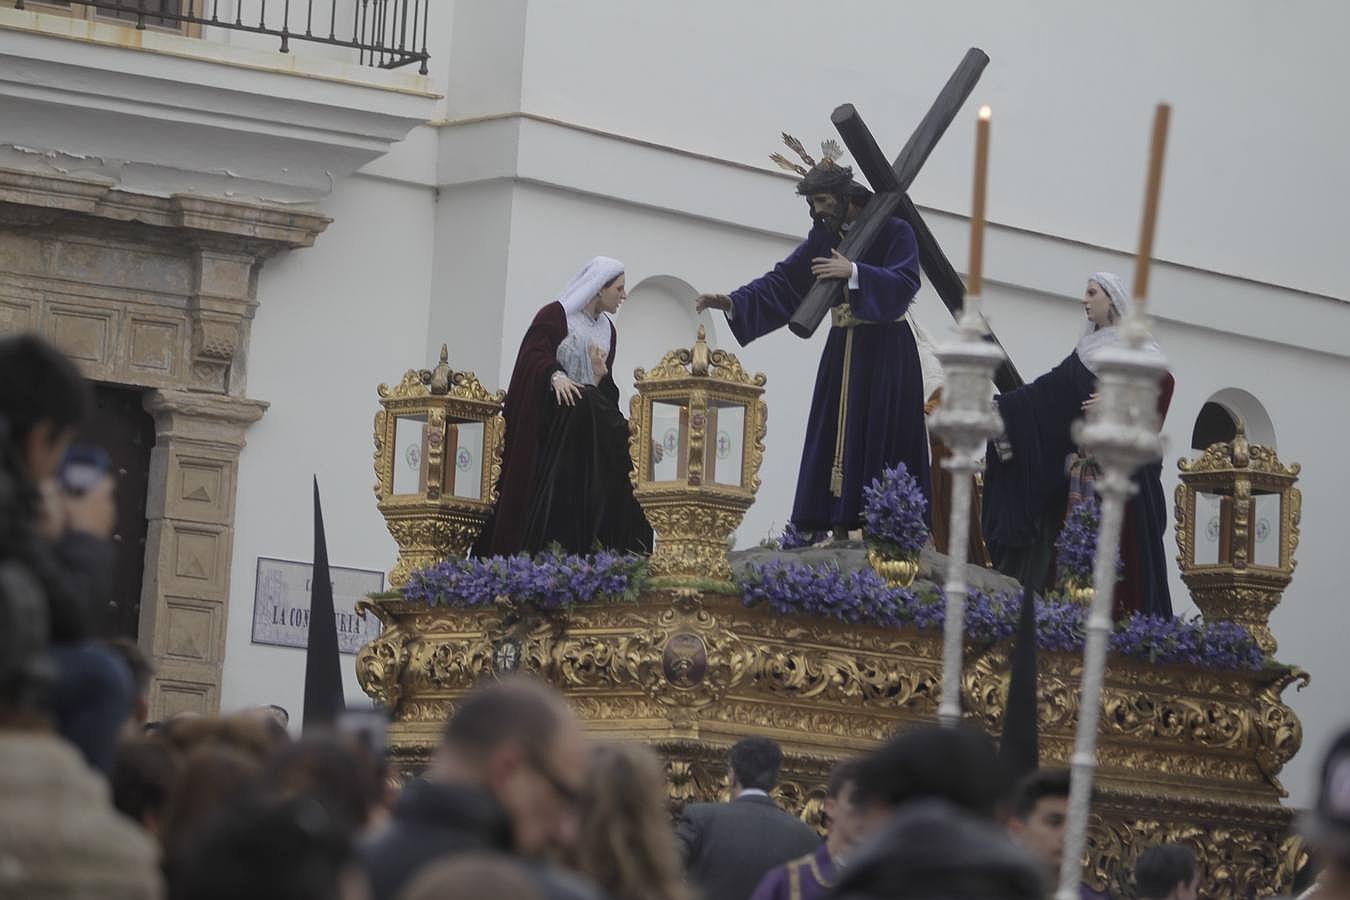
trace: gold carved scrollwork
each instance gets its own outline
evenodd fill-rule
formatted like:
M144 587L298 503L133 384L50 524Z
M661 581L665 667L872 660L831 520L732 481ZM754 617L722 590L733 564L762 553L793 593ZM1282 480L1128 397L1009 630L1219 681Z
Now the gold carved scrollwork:
M1181 576L1207 621L1233 621L1245 626L1268 656L1273 656L1278 646L1268 624L1271 612L1278 605L1296 567L1295 555L1300 537L1301 493L1295 485L1301 466L1283 464L1272 449L1248 443L1241 426L1232 442L1211 444L1198 458L1178 461L1181 482L1175 492L1175 528ZM1275 524L1278 560L1259 562L1251 557L1256 525L1256 503L1259 495L1277 495L1281 504ZM1209 524L1198 522L1197 497L1202 494L1220 497L1220 548L1224 558L1203 562L1196 561L1196 532Z
M521 619L508 630L499 609L428 608L399 601L366 602L386 628L358 657L358 674L367 692L395 710L391 734L397 764L411 766L424 762L457 698L498 671L496 651L507 641L519 651L516 668L537 674L561 688L578 714L598 732L651 741L666 759L672 807L725 797L726 749L741 735L760 734L780 740L785 752L779 802L816 825L828 771L835 761L873 747L909 722L932 720L942 651L940 634L880 628L744 609L737 598L688 590L647 590L637 603L575 606L563 614ZM1307 683L1307 674L1295 669L1231 672L1153 665L1112 657L1105 678L1097 774L1098 794L1089 835L1087 881L1121 895L1139 851L1163 840L1191 842L1205 867L1205 896L1238 898L1252 885L1263 895L1285 890L1307 854L1288 832L1290 813L1281 807L1278 774L1301 743L1301 725L1280 696L1292 684ZM1043 765L1066 765L1075 739L1080 659L1070 654L1044 653L1041 658L1038 711ZM968 645L962 695L967 714L997 733L1006 696L1007 648Z
M1188 822L1180 816L1171 820L1152 818L1119 819L1095 816L1089 830L1089 851L1085 879L1091 886L1115 896L1135 896L1132 872L1140 852L1163 843L1180 843L1189 846L1196 854L1204 897L1219 900L1240 900L1247 897L1276 895L1287 892L1298 869L1306 863L1307 855L1298 839L1284 836L1281 828L1238 828Z
M389 612L377 601L363 599L356 602L356 612L364 618L369 613L381 623L382 629L379 637L364 645L358 652L356 666L358 680L364 690L378 703L390 710L396 710L403 696L402 681L409 659L407 647L412 635L403 629L409 622L405 617Z
M503 392L489 393L473 373L451 371L443 344L439 363L433 370L408 370L396 386L378 385L381 408L374 419L374 486L378 507L400 549L400 558L389 574L392 586L402 586L413 571L468 552L491 510L501 473L501 453L504 436ZM422 423L422 450L417 491L395 494L394 483L399 419ZM455 474L457 447L454 429L465 424L482 425L480 471L473 491L452 490L447 479Z
M765 376L747 374L734 355L709 349L702 325L692 348L669 351L654 369L635 369L636 394L631 403L630 451L633 461L634 493L658 536L649 567L653 575L669 584L715 583L730 591L730 568L726 560L727 543L759 488L768 410L762 399ZM679 440L675 478L655 481L654 405L679 409ZM743 411L740 471L713 473L717 435L715 423L720 412L735 409Z

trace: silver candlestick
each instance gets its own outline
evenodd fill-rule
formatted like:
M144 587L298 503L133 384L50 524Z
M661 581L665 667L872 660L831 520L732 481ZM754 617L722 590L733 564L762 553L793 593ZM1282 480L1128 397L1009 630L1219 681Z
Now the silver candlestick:
M985 339L988 331L980 309L980 297L967 295L953 339L936 349L945 377L942 402L931 418L930 427L948 446L951 455L943 464L952 474L952 488L947 569L942 691L938 714L940 722L950 727L961 720L960 690L963 659L964 614L968 587L966 581L972 476L983 467L981 452L989 439L1002 432L1002 420L993 407L991 385L993 374L1005 357L999 346Z
M1098 396L1085 421L1075 427L1074 439L1097 458L1103 473L1094 483L1103 500L1094 564L1094 593L1088 616L1075 747L1071 762L1071 782L1063 856L1056 900L1078 900L1095 764L1101 692L1109 635L1112 628L1112 604L1117 575L1116 565L1125 505L1135 490L1131 477L1141 465L1161 458L1163 450L1157 406L1160 383L1168 368L1160 353L1143 348L1148 335L1148 320L1137 305L1122 325L1124 344L1104 349L1098 356Z

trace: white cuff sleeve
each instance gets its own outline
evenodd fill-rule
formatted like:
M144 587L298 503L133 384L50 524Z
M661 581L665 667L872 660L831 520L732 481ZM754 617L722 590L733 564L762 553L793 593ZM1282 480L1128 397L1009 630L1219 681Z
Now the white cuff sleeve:
M857 264L853 262L851 274L847 283L848 290L856 290L860 288L859 276L859 272Z
M733 305L724 311L724 315L727 321L730 322L734 319L734 302Z

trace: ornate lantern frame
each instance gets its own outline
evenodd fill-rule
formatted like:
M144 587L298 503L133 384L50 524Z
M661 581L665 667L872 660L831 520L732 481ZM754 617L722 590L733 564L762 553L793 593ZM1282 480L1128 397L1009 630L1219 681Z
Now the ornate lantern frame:
M374 418L374 462L376 503L399 547L399 559L390 573L391 586L403 586L412 572L445 559L467 554L491 512L501 471L501 456L505 427L502 411L505 392L489 393L472 372L455 372L449 368L447 346L442 346L438 365L433 370L408 370L396 386L378 385L381 408ZM456 496L447 484L447 467L455 464L446 454L454 426L475 423L483 425L482 452L477 498ZM394 484L399 420L420 419L424 422L425 457L420 461L422 480L417 493L395 493Z
M731 572L727 557L727 543L758 491L767 425L767 407L762 398L766 378L762 373L748 374L734 355L707 347L705 328L700 324L694 347L671 350L653 370L635 369L636 394L630 405L634 493L652 524L658 538L649 564L652 575L731 590ZM715 410L736 407L744 410L740 475L735 485L710 478L707 461L716 446ZM677 478L657 480L652 476L656 454L653 438L654 405L666 403L681 407L681 437L677 449Z
M1267 654L1274 654L1277 644L1268 627L1269 617L1293 576L1301 515L1301 493L1295 485L1301 467L1297 464L1284 465L1272 449L1249 443L1240 425L1232 442L1213 444L1195 459L1179 461L1180 481L1175 494L1175 527L1178 550L1177 562L1183 579L1206 619L1217 621L1235 621L1247 627ZM1230 502L1229 554L1214 564L1196 564L1197 497L1203 493L1217 494ZM1258 564L1250 551L1256 525L1254 496L1265 494L1280 496L1278 563L1272 566Z

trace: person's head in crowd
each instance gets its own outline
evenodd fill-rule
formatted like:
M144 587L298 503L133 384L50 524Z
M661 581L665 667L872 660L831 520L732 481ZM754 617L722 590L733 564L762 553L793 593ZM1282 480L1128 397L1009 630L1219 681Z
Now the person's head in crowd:
M882 825L856 859L850 861L830 897L841 900L1044 900L1046 884L1035 862L984 815L976 816L940 800L922 799L904 804L899 811Z
M179 713L162 723L157 734L178 753L186 755L196 748L207 745L230 747L246 755L260 764L289 743L289 737L270 716L243 712L225 716L204 716L194 713Z
M608 896L630 900L686 900L689 896L670 823L665 775L661 763L649 748L635 744L601 744L592 748L580 806L581 813L579 838L571 856L572 867L595 882Z
M254 798L229 806L185 848L180 864L171 872L169 900L366 900L369 888L357 863L352 837L321 805L305 797L283 800Z
M1009 835L1032 854L1057 881L1063 855L1070 783L1070 771L1061 769L1041 769L1028 774L1015 786L1011 810L1006 824Z
M0 415L5 421L11 458L31 484L38 485L54 478L69 446L91 403L90 389L75 365L62 353L46 341L32 333L0 338Z
M729 753L729 775L732 798L745 791L754 790L768 793L778 784L783 758L782 750L778 743L768 738L758 737L742 738L734 744Z
M274 704L269 704L263 708L271 714L282 728L289 729L290 720L289 713L284 707Z
M998 759L992 740L981 730L967 724L950 727L927 723L907 727L886 743L863 757L858 764L853 801L858 811L860 836L864 838L876 832L891 815L908 803L929 799L941 800L964 812L983 819L992 820L995 808L1005 791L1004 770Z
M517 851L526 855L539 855L551 849L566 850L576 842L579 822L578 806L585 778L588 744L580 722L559 693L536 679L516 677L482 687L461 700L445 728L443 740L427 772L431 781L477 784L490 793L508 814Z
M110 779L113 803L116 809L154 835L159 836L169 798L174 785L179 765L178 757L161 741L153 737L139 736L123 740L118 747Z
M1316 884L1317 897L1339 898L1350 897L1350 728L1335 737L1323 760L1315 808L1300 819L1299 830L1321 868Z
M277 751L268 762L264 779L264 790L281 797L307 797L317 800L340 826L355 836L369 827L383 800L382 774L377 763L356 740L331 733L306 737Z
M1137 900L1198 900L1200 875L1195 855L1192 849L1184 844L1170 843L1147 848L1137 860L1134 873Z
M136 699L134 711L124 732L125 736L129 738L143 733L149 717L149 694L154 668L137 643L129 638L117 637L107 641L108 646L125 662L130 673L135 687Z
M163 846L167 870L172 881L191 846L222 812L257 794L262 771L259 759L233 747L206 742L186 754L173 782L159 832Z
M485 897L491 897L495 900L544 900L544 896L534 880L511 858L500 854L478 853L465 853L427 867L400 893L400 900L481 900Z
M837 763L831 771L823 804L825 823L828 830L826 839L830 854L837 861L846 860L861 842L863 837L862 818L856 799L857 777L861 762L860 758L852 758Z

